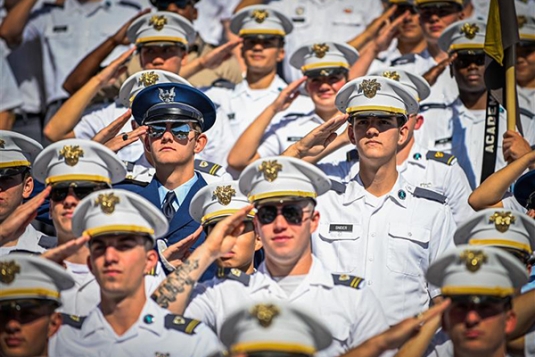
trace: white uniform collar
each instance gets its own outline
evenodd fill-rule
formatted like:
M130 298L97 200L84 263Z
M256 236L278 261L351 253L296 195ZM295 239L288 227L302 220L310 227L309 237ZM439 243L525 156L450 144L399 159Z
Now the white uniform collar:
M248 83L245 79L237 84L233 92L232 97L234 98L239 97L245 93L254 98L256 90L254 90L249 87ZM287 84L283 79L276 75L269 87L260 91L270 92L278 94L282 89L286 88Z
M357 176L348 183L346 191L343 195L343 205L348 205L357 200L362 199L365 195L365 189L358 173ZM409 193L407 189L408 184L401 174L398 174L398 177L394 185L391 190L387 195L400 206L406 208Z

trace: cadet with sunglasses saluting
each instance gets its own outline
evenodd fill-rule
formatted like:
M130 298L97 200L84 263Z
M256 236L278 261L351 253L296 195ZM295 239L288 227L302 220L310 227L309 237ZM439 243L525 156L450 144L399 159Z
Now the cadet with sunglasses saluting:
M222 324L229 315L245 304L266 301L285 301L313 312L318 316L325 316L324 321L336 340L328 349L318 355L338 355L352 347L356 346L387 328L386 320L373 293L367 288L360 277L345 275L332 275L312 253L310 236L318 226L319 214L315 209L316 197L329 190L331 181L315 166L294 158L270 157L251 163L242 173L239 183L240 191L253 202L257 211L253 221L257 233L260 237L265 251L265 260L254 275L249 275L235 271L218 280L196 285L191 301L187 304L193 285L210 264L233 249L237 237L244 228L243 222L253 206L245 206L239 213L215 226L208 236L205 243L195 250L187 260L164 281L152 297L161 305L174 312L197 318L206 323L220 335Z

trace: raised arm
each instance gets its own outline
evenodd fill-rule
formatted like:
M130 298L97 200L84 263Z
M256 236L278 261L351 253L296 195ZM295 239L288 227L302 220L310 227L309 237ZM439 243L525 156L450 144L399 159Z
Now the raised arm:
M354 47L358 51L362 50L364 46L377 37L381 29L386 25L390 24L390 17L394 14L397 9L397 5L393 5L384 11L380 16L376 18L368 25L364 31L352 39L347 42L350 46Z
M183 314L189 298L195 284L209 266L218 258L232 249L235 243L237 238L243 230L243 221L248 213L254 207L252 205L242 208L242 209L218 223L206 238L205 242L191 253L187 259L171 273L167 277L160 285L153 294L152 297L160 306L169 310L175 314Z
M11 48L16 47L22 43L23 37L24 29L28 22L32 9L38 0L21 0L9 11L0 26L0 37L4 39L7 45Z
M91 79L91 77L96 75L101 68L100 65L117 46L130 44L127 37L127 30L134 20L151 11L149 9L145 9L129 20L113 35L108 38L95 49L80 61L78 65L73 70L66 79L63 84L63 88L71 95L75 93Z
M508 189L522 174L526 169L535 164L535 149L526 154L490 176L478 187L475 189L469 197L468 201L471 207L476 211L492 207L503 207L502 199Z
M51 141L55 142L67 138L73 138L74 134L73 129L81 118L84 111L90 103L99 90L113 82L121 73L124 69L123 66L130 56L135 50L135 48L131 48L114 61L102 71L91 79L79 90L64 103L43 130L44 135Z
M251 124L241 135L234 146L231 150L228 157L228 163L230 167L238 171L242 170L250 163L259 158L258 150L263 136L266 130L277 113L287 109L298 95L298 89L300 85L306 81L306 77L303 77L291 83L284 89L280 93L276 100L265 109Z
M239 38L228 42L218 47L201 57L198 57L192 61L189 62L181 68L179 75L186 79L205 69L214 69L221 65L225 61L229 59L233 54L233 50L239 46L243 41L241 38Z

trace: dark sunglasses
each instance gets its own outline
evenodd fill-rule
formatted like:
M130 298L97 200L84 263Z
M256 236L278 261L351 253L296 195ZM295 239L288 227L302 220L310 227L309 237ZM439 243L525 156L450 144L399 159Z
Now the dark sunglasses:
M300 224L303 220L303 213L305 212L303 208L296 204L285 204L280 209L275 205L263 205L258 207L257 211L256 216L258 220L261 224L269 224L275 221L276 217L281 214L289 224Z
M53 187L51 191L49 196L52 201L59 202L65 200L69 193L69 189L72 189L75 197L80 200L86 197L93 192L106 187L104 185L96 184L85 184L83 185L78 185Z
M460 69L462 68L466 68L472 64L476 64L478 66L483 66L485 63L485 54L483 53L476 53L472 54L458 54L458 57L454 60L453 64L456 68Z
M423 7L417 8L421 18L423 21L427 21L435 15L440 18L448 16L461 11L460 7L449 5L443 5L437 4L439 5L431 5Z
M0 305L0 321L2 325L11 320L15 320L22 324L29 323L39 318L52 314L57 303L50 301L36 301L32 300L30 301L24 301L10 302Z
M252 221L248 220L247 220L243 222L244 224L244 228L241 234L250 233L248 232L254 231L254 225ZM219 221L217 221L203 226L203 230L206 235L210 234L210 233Z
M3 178L15 176L19 174L24 174L30 171L30 167L21 166L17 166L19 167L9 167L1 169L0 170L0 180Z
M186 123L179 123L177 124L171 125L169 129L173 136L178 140L184 140L188 138L190 130L192 131L191 127ZM154 124L148 125L149 131L149 136L152 138L158 138L164 135L164 134L168 129L168 123L162 123L160 124Z
M396 20L395 19L402 15L407 11L412 15L414 15L418 13L416 7L412 5L408 4L398 4L396 10L391 17L390 21Z

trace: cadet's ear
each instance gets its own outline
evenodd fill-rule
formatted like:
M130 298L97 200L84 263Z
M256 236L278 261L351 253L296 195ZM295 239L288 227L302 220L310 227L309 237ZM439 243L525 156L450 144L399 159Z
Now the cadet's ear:
M27 175L24 179L23 185L24 183L23 191L22 195L24 199L28 199L30 196L34 188L34 182L32 176L29 174L27 174Z
M353 145L356 145L356 141L354 132L353 127L353 126L350 122L348 125L348 133L350 141Z
M50 322L49 320L47 335L47 336L49 340L53 335L55 335L61 326L62 324L62 318L60 313L54 312L50 317Z
M203 133L202 133L200 134L199 134L196 140L194 151L196 154L201 152L204 148L206 145L208 140L207 136Z

